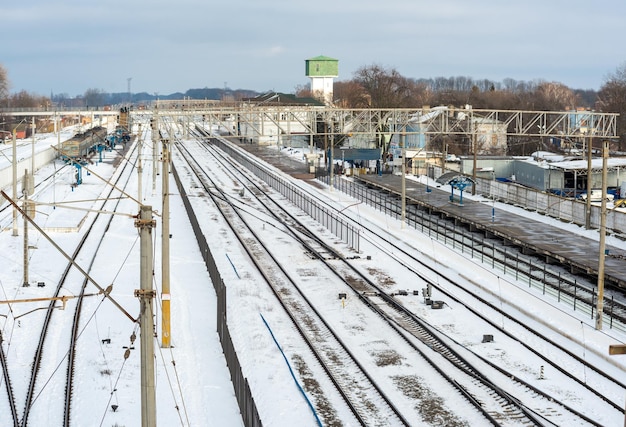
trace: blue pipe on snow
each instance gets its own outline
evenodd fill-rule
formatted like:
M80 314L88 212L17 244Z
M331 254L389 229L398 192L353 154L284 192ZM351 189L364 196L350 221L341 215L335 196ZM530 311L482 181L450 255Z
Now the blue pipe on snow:
M323 425L316 411L308 397L302 387L299 383L294 373L289 361L286 356L278 342L272 330L267 322L261 313L260 314L261 318L268 329L272 338L277 346L287 364L289 370L293 379L301 393L305 399L313 414L317 422L318 426L323 427Z

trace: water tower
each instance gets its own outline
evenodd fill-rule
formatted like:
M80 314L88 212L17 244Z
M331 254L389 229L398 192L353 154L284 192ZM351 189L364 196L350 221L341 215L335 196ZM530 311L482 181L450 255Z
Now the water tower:
M306 76L311 79L311 91L314 97L319 99L327 104L331 104L333 99L333 79L338 77L338 60L324 56L318 56L306 60Z

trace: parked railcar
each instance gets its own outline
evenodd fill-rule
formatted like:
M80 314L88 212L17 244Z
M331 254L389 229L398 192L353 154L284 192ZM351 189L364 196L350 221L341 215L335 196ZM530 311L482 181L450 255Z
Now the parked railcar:
M60 154L63 158L68 158L75 159L81 157L87 156L90 152L95 151L95 146L106 141L107 130L102 127L96 127L86 131L86 132L77 134L70 139L61 143L59 148Z

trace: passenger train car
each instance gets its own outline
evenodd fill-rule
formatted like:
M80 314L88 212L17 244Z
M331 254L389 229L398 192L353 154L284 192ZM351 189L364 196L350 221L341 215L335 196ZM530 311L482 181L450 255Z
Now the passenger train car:
M59 152L62 158L76 159L85 156L91 152L95 152L95 146L102 143L106 143L107 130L104 128L99 126L88 130L86 132L77 134L69 140L63 142L58 146Z

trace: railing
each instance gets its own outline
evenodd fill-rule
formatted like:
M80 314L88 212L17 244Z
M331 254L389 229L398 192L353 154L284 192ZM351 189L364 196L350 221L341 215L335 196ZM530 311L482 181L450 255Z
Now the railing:
M282 195L292 203L329 230L332 233L357 252L360 250L360 231L331 209L322 205L286 179L280 177L275 173L264 167L255 160L253 160L243 155L237 150L217 139L212 139L212 143L216 144L220 148Z
M568 304L576 311L582 312L594 319L597 296L594 288L585 286L571 278L549 270L544 264L542 268L537 269L537 261L528 256L520 255L519 251L511 248L501 247L481 237L467 237L467 229L462 225L431 214L416 204L407 206L405 217L406 224L462 254L466 254L488 267L499 270L505 274L515 278L519 283L527 283L529 287L539 290L545 295L552 295L560 302ZM346 179L335 179L334 187L350 196L367 204L395 219L401 219L402 215L399 196L395 194L371 189ZM626 332L626 324L624 320L625 308L611 297L604 296L604 313L605 324L614 329ZM330 176L321 176L317 179L330 186Z
M229 332L227 318L226 289L208 244L177 172L174 164L172 164L172 173L174 177L185 208L191 223L194 234L217 296L217 330L228 367L231 375L231 379L244 424L248 427L262 427L262 423L257 410L247 379L244 374Z
M565 222L569 222L583 226L585 225L585 218L586 204L576 199L568 198L526 187L509 183L496 181L484 178L477 178L477 193L489 198L494 197L499 201L516 206L522 206L524 209L547 215ZM612 209L606 209L606 227L607 231L626 235L626 213ZM599 229L601 218L601 206L591 204L591 228Z

